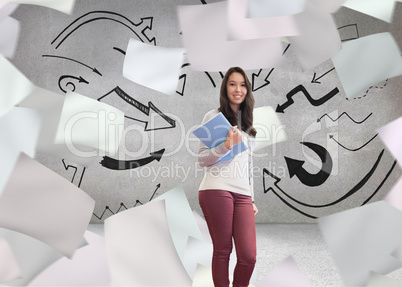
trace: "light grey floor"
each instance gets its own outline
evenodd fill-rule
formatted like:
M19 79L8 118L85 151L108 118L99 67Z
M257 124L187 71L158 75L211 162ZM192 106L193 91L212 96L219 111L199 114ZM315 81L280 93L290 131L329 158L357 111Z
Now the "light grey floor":
M315 224L257 224L257 257L256 274L257 282L262 278L277 265L290 255L292 255L295 261L311 283L312 287L343 287L344 285L329 251L317 225ZM103 225L99 224L90 224L89 230L100 235L104 235ZM399 269L387 275L393 279L401 280L402 286L402 269Z

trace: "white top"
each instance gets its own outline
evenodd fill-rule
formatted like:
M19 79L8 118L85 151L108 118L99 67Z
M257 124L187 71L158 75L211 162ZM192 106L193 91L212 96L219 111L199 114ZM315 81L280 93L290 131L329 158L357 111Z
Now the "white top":
M252 157L252 149L255 144L254 138L250 136L245 132L241 131L243 141L248 147L248 149L236 155L231 159L224 161L220 161L218 160L229 153L231 149L227 149L223 143L211 149L208 148L205 144L200 141L198 153L198 162L202 168L207 166L204 177L200 185L199 190L217 189L224 190L250 196L254 202L253 179L252 172L253 168ZM217 115L220 112L216 109L208 112L204 117L202 124L204 124Z

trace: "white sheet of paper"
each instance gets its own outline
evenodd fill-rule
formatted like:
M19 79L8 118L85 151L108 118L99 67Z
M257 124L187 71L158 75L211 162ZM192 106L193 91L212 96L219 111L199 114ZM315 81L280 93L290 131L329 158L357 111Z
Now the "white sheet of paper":
M364 286L369 287L401 287L402 285L402 281L400 280L396 280L387 276L382 275L374 272L371 272L370 275L367 285Z
M200 264L204 266L210 267L211 265L212 256L213 252L213 248L212 243L204 242L206 241L196 239L192 237L188 237L187 247L184 255L182 259L182 262L189 276L193 279L196 272L197 265Z
M88 156L79 156L80 152L76 152L76 148L80 151L85 151L85 149L81 146L70 147L70 150L65 144L56 144L54 143L64 102L65 96L53 92L42 88L37 87L34 91L19 104L19 107L23 107L35 109L42 113L43 119L40 133L36 148L36 154L47 154L56 156L62 159L68 160L81 165L87 167L91 158Z
M42 116L40 112L36 110L18 107L14 107L4 116L0 120L0 134L4 135L0 143L0 156L1 160L0 169L0 199L3 190L7 182L18 159L20 152L23 152L31 157L35 157L35 149L42 121Z
M388 193L385 197L384 200L385 201L394 207L402 211L402 178L400 178Z
M14 4L8 3L8 0L0 0L0 21L1 21L6 18L6 17L10 15L17 9L19 5L18 4Z
M298 24L301 32L301 36L289 37L288 38L291 44L291 48L294 49L296 55L303 70L305 71L318 65L329 59L341 49L341 40L338 32L337 27L331 14L308 2L306 2L305 10L301 13L295 15Z
M207 224L205 220L194 210L193 209L193 214L196 221L199 229L203 237L203 241L207 242L212 244L212 240L210 236Z
M281 123L274 109L268 105L264 107L259 107L254 109L253 116L253 126L257 131L256 140L256 144L253 150L255 152L265 147L287 140L287 136L284 127Z
M65 144L71 150L75 152L75 155L80 156L79 150L74 148L77 145L92 147L98 150L106 151L114 156L117 152L122 134L119 127L124 127L124 113L114 107L85 96L72 92L67 92L66 95L55 141L56 144ZM83 153L82 156L86 156L90 153ZM95 150L94 155L97 155Z
M0 284L9 281L16 279L20 277L21 277L21 271L18 264L13 252L10 246L6 240L0 236Z
M178 186L153 199L153 201L164 200L166 205L166 210L169 226L170 232L178 254L181 260L183 258L186 248L188 237L191 236L200 240L202 240L202 235L199 229L196 221L194 217L190 206L187 199L186 195L182 186Z
M273 17L252 19L246 17L247 4L248 0L228 0L227 23L228 36L227 39L231 41L234 40L244 40L264 38L268 38L299 35L300 33L295 17L291 15L287 16L279 16Z
M71 14L74 7L75 1L76 0L61 0L63 1L57 0L9 0L10 3L25 4L29 4L42 6L60 11L64 13Z
M385 145L389 151L397 161L402 168L402 136L401 132L402 126L402 116L401 118L396 119L381 127L377 131L380 138Z
M105 220L105 236L108 259L111 277L113 286L191 286L191 280L181 262L174 245L172 238L170 234L168 221L166 213L165 202L161 201L152 201L144 205L132 208L116 214L110 217Z
M67 180L34 160L23 153L21 153L0 199L0 227L6 228L26 234L46 243L58 250L70 259L82 241L83 235L91 218L95 203L93 199L80 189Z
M183 34L183 42L187 52L187 56L193 70L204 71L224 71L233 66L239 66L246 70L251 69L270 68L279 66L282 62L282 53L283 49L279 38L270 38L250 40L227 41L227 12L228 6L226 1L204 5L186 5L178 6L178 15L180 24Z
M347 0L343 5L343 6L360 12L377 18L390 23L392 22L393 10L394 10L395 0L383 0L379 1L375 0Z
M141 85L168 95L175 95L183 62L185 50L182 48L171 48L155 46L150 44L146 44L138 40L130 39L124 60L123 71L123 76L132 81Z
M379 201L362 206L327 216L318 219L318 224L342 278L345 286L364 286L368 279L371 270L382 274L386 274L402 267L402 262L393 257L392 253L402 241L402 212L383 201Z
M279 1L275 0L247 0L247 10L246 17L251 18L263 18L283 16L292 15L300 13L304 10L306 0L283 0Z
M306 0L318 7L330 13L335 13L343 4L343 3L348 0L324 0L326 1L318 0Z
M211 268L200 264L198 264L196 268L196 271L194 276L193 281L192 287L205 287L214 286L212 275L212 271Z
M9 111L12 107L16 105L31 93L32 93L35 87L28 78L24 75L13 65L4 57L0 55L0 118Z
M341 82L348 99L359 97L369 87L388 78L396 77L402 74L402 60L398 46L390 33L387 32L371 35L343 43L343 49L331 58Z
M9 17L4 18L0 23L0 54L10 59L12 59L14 56L16 49L18 41L20 29L20 25L19 21L15 20L16 19Z
M110 286L110 275L107 261L105 239L101 236L89 231L85 231L84 237L89 244L78 249L71 260L65 257L60 259L48 267L30 282L29 286L83 286Z
M273 286L280 287L293 286L304 287L308 287L312 286L305 274L302 272L295 261L292 256L289 256L270 271L257 283L257 287Z
M8 229L0 228L0 236L6 240L10 246L20 269L22 277L5 283L6 286L25 286L38 274L44 269L57 260L62 257L62 254L47 244L34 238L18 232Z

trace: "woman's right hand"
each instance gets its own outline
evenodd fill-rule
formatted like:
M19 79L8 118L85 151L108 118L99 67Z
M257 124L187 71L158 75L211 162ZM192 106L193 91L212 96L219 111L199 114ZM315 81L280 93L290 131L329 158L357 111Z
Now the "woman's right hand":
M228 149L232 149L232 147L236 145L242 141L242 138L241 133L237 128L237 126L233 126L228 132L226 141L224 143L226 148Z

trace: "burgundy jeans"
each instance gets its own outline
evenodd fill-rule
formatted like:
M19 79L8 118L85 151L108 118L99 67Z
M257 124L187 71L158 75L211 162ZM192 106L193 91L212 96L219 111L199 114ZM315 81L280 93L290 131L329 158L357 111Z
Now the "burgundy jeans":
M199 202L205 217L212 240L213 244L212 274L215 287L228 287L230 283L229 280L229 259L232 248L232 237L235 244L237 258L237 262L233 276L233 287L247 287L249 283L256 261L256 243L255 220L251 197L223 190L199 190Z

